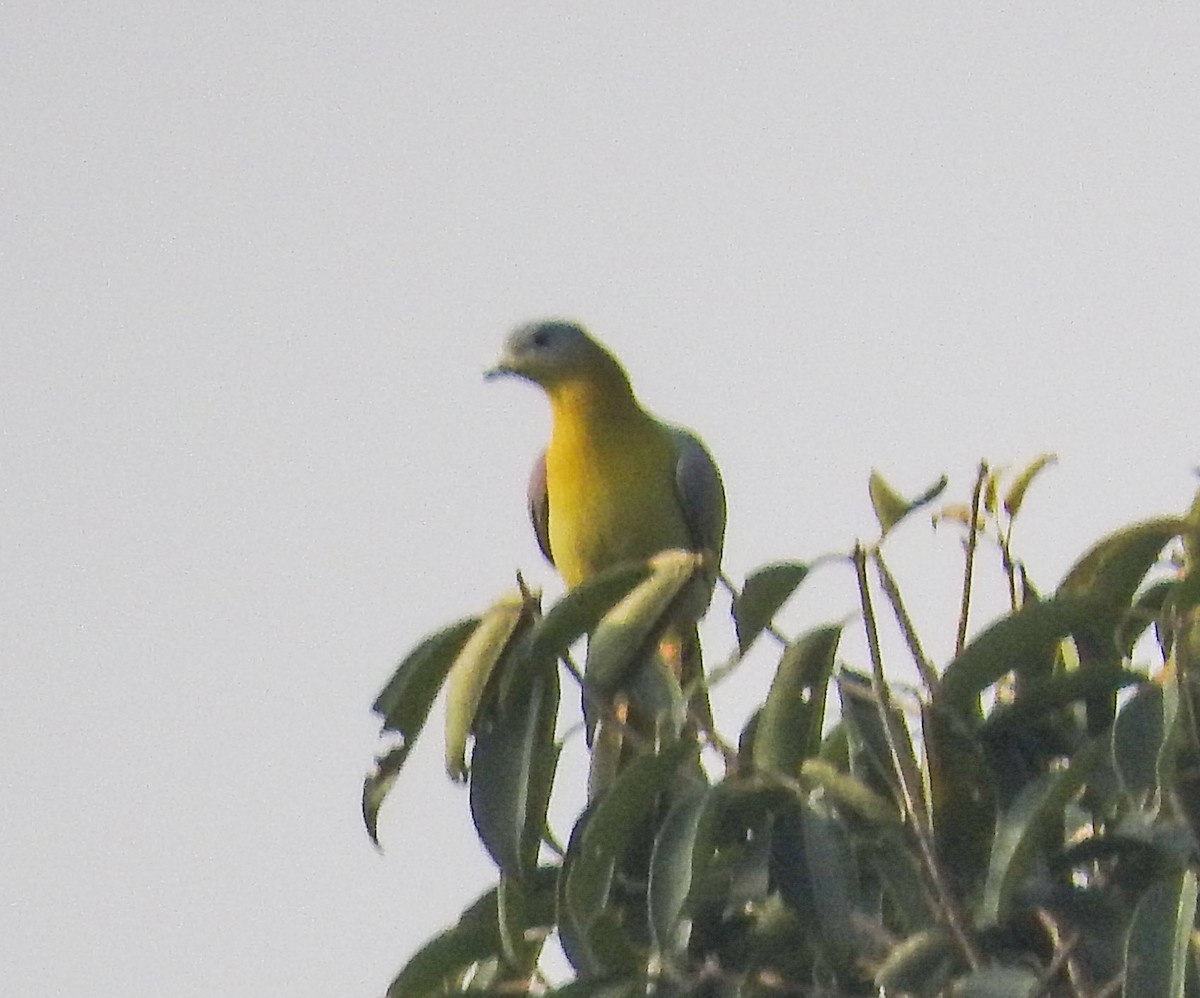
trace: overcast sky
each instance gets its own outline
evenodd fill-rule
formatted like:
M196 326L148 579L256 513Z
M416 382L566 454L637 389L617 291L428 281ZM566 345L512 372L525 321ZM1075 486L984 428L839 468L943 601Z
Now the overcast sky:
M873 533L865 482L872 466L912 493L947 471L951 498L966 499L979 458L1016 466L1047 450L1061 459L1032 490L1018 540L1038 584L1049 589L1088 542L1124 522L1186 507L1196 483L1200 222L1200 14L1193 5L918 6L833 3L527 5L115 3L8 3L0 15L0 980L9 995L378 995L407 956L493 880L469 824L466 795L444 779L436 722L381 815L382 857L363 833L357 798L377 740L369 705L399 658L423 636L510 588L515 568L557 593L524 517L524 479L549 423L543 400L531 386L480 380L513 323L548 314L581 318L623 358L646 405L702 434L721 463L731 503L725 568L737 578L766 561L842 551ZM952 644L959 552L954 534L913 523L896 540L892 561L941 662ZM786 618L795 631L854 610L847 573L831 568L813 578ZM769 683L769 664L741 671L716 697L730 735ZM709 615L710 659L731 645L726 603Z

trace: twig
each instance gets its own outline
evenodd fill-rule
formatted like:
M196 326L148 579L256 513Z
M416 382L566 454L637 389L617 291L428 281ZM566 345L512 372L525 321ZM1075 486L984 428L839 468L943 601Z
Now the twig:
M955 647L955 655L961 653L966 641L973 575L974 558L977 544L979 512L982 492L988 472L987 462L981 462L973 492L970 517L962 597Z
M923 651L920 641L909 615L903 603L897 583L885 563L880 548L875 548L872 554L884 593L887 597L928 693L936 697L940 689L940 681L935 669Z
M875 617L872 605L866 567L866 552L860 543L855 546L853 557L857 578L869 652L872 664L872 687L875 694L885 736L899 783L902 806L915 837L942 911L971 969L977 969L983 965L983 959L969 930L967 918L958 898L950 888L937 858L928 816L920 790L920 775L911 771L911 743L907 754L903 752L895 726L896 720L891 709L890 692L885 680Z

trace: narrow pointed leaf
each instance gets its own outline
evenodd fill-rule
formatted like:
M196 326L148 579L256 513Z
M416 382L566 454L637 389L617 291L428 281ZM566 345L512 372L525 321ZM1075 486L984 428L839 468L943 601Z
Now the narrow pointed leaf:
M406 742L394 747L382 756L376 759L376 768L364 781L362 797L362 810L365 826L372 842L377 848L381 848L378 836L378 815L383 802L390 791L412 747L412 742Z
M679 796L672 805L656 837L650 865L648 894L650 924L655 948L660 953L672 958L687 946L687 934L682 919L685 901L692 884L693 857L700 818L709 792L707 784L697 781L696 785Z
M786 562L765 566L747 577L741 592L733 599L732 609L740 654L744 654L762 632L771 622L774 616L808 575L811 566L796 562Z
M1157 788L1157 762L1163 745L1165 730L1163 689L1155 683L1145 683L1122 707L1116 716L1111 735L1111 749L1115 771L1126 793L1135 801L1145 800Z
M1130 929L1126 951L1125 995L1161 996L1165 998L1184 998L1187 974L1188 944L1195 920L1197 901L1197 878L1193 871L1186 870L1150 886L1138 902Z
M939 990L944 966L958 957L958 946L951 932L942 925L917 932L894 945L875 973L874 980L877 986L889 993L931 994Z
M445 761L448 774L456 781L461 781L466 775L465 755L467 742L473 731L477 714L489 679L522 620L527 617L527 605L524 597L518 592L501 599L486 611L479 624L462 647L452 665L447 682L445 745Z
M804 844L804 854L812 890L812 901L826 958L841 972L851 972L854 956L854 922L856 905L851 886L859 881L850 847L849 832L819 803L804 801L801 808L801 822Z
M1019 474L1006 494L1003 502L1004 508L1010 517L1016 516L1023 502L1026 492L1036 476L1046 467L1058 461L1056 455L1049 453L1045 453L1036 458Z
M921 704L921 722L930 799L930 811L938 853L961 889L978 884L987 869L997 814L994 778L975 733L969 729L961 717L948 713L935 705Z

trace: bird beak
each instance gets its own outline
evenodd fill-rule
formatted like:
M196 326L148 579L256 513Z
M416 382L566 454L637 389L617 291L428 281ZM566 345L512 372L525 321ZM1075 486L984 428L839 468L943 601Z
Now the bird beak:
M494 366L485 370L483 376L485 380L492 380L499 377L515 373L511 368L502 362Z

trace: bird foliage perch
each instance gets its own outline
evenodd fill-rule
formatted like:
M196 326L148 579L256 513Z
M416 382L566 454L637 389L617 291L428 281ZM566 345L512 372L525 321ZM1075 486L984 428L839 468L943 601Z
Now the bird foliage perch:
M703 555L661 617L662 625L646 638L645 655L632 657L627 674L598 681L590 645L584 706L593 740L593 793L601 789L615 763L609 753L621 751L628 731L656 741L673 728L687 727L677 710L663 709L658 690L690 691L691 723L707 726L710 722L696 623L710 603L723 549L726 514L724 489L717 466L700 440L688 431L661 421L641 406L619 361L581 326L561 319L522 324L509 335L500 360L487 376L517 376L539 385L551 403L552 427L548 446L535 462L528 486L529 512L540 549L570 589L621 563L644 561L671 549Z

